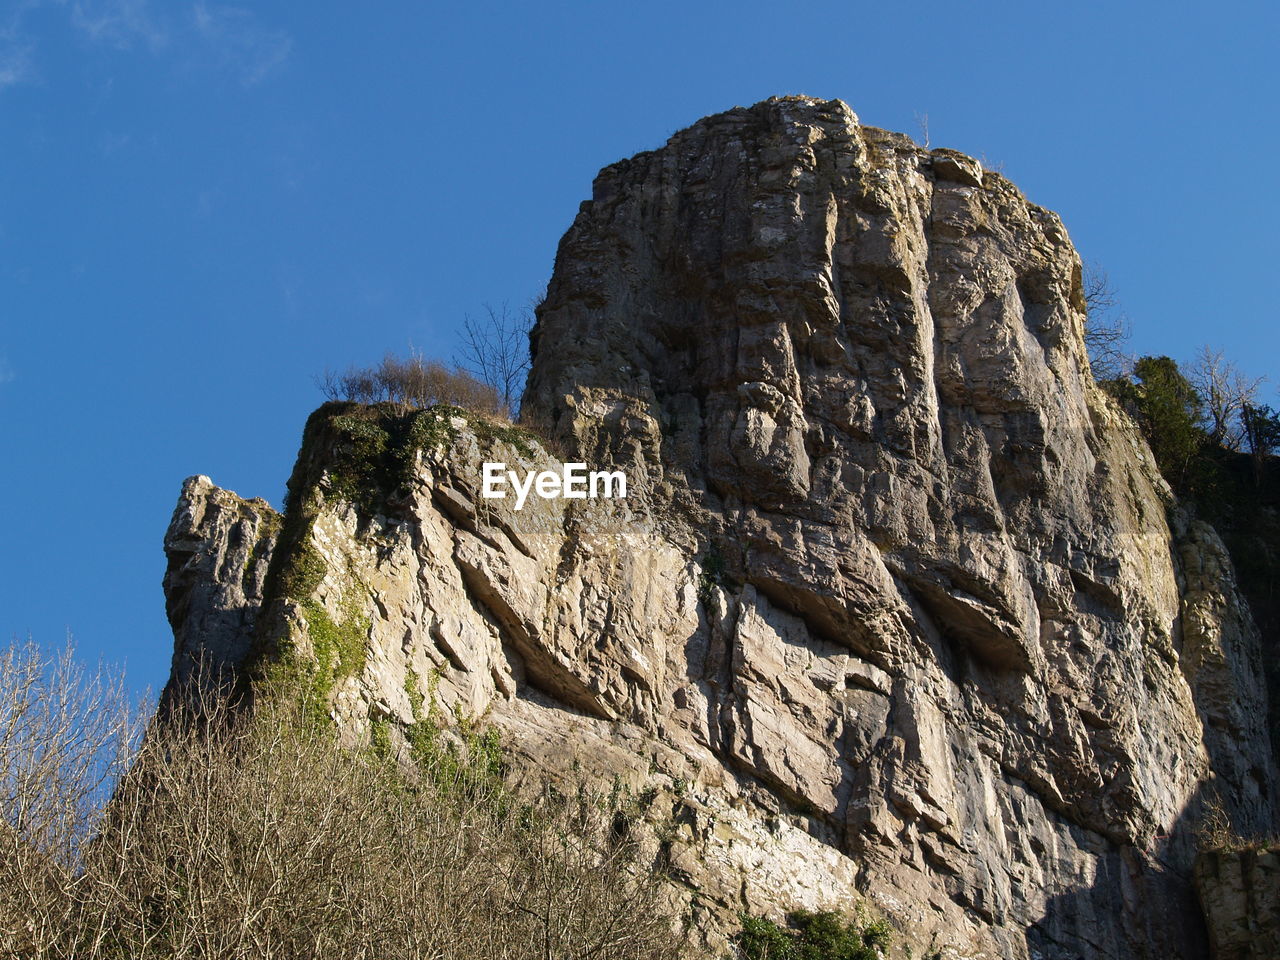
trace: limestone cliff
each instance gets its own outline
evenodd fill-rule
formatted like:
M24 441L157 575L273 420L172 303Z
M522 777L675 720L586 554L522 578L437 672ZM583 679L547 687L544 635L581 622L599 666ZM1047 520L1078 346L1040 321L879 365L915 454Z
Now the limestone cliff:
M1221 805L1241 830L1274 823L1274 785L1256 630L1215 533L1178 509L1134 426L1094 387L1083 348L1080 262L1059 219L969 158L861 126L845 104L787 97L704 119L657 149L604 169L563 242L538 320L524 412L575 460L623 469L631 486L624 500L488 500L479 496L483 461L540 469L556 462L535 436L451 411L327 404L308 422L282 529L202 479L188 482L166 542L171 568L166 583L180 666L204 643L250 678L301 675L351 740L415 723L425 703L494 724L529 776L591 775L652 791L679 826L671 857L710 940L739 912L871 903L902 929L902 944L956 958L1204 958L1209 948L1192 881L1193 829L1206 798Z
M1204 853L1196 862L1196 878L1208 924L1214 960L1271 960L1280 955L1280 845L1270 848L1219 849Z

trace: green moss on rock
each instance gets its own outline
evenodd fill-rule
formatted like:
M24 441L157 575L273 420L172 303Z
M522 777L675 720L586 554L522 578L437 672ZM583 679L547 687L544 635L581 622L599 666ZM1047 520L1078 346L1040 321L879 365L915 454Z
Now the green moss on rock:
M458 440L462 420L482 444L506 443L528 458L536 455L539 443L535 434L447 404L416 411L390 402L371 405L331 402L320 406L307 421L298 458L288 484L283 523L264 586L264 610L251 667L252 675L279 690L299 692L318 715L327 715L334 686L363 667L370 624L367 616L353 598L362 587L349 576L332 575L344 597L341 620L334 620L317 595L330 567L314 543L315 524L326 504L336 502L353 504L362 524L395 512L397 496L412 482L423 452L447 447ZM424 738L433 742L440 725L430 705L433 683L425 690L416 676L405 681ZM296 617L304 619L315 657L308 656L297 648Z
M323 463L316 462L312 482L326 499L339 499L352 503L365 516L375 516L386 509L388 499L411 483L421 452L451 445L460 433L455 421L463 420L482 444L506 443L527 459L535 457L541 445L535 433L451 405L439 405L423 410L409 410L393 404L360 405L342 404L322 407L319 413L328 409L328 416L319 421L312 415L300 460L312 460L323 450Z
M279 596L299 601L307 601L319 586L327 571L327 563L308 538L291 552L287 563L283 564L279 571L276 585Z
M370 628L369 619L363 613L349 608L341 622L335 622L319 601L309 600L301 604L320 673L335 680L355 674L364 663L366 643Z

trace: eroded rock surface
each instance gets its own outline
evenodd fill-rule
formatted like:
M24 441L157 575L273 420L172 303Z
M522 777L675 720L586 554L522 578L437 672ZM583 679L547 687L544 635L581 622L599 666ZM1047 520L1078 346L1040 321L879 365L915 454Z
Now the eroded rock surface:
M594 775L657 794L679 824L673 859L707 931L724 930L736 914L871 903L903 930L898 944L957 958L1203 958L1208 946L1191 879L1195 819L1210 796L1245 830L1272 824L1274 785L1254 627L1214 532L1178 511L1135 427L1094 387L1083 349L1080 263L1059 220L971 159L861 126L845 104L790 97L704 119L656 150L606 168L563 241L539 321L525 411L579 460L628 473L627 500L482 500L481 464L489 459L541 470L557 462L532 438L440 409L417 414L330 404L310 421L256 628L251 671L282 663L310 665L344 734L357 741L376 723L414 724L425 700L496 725L523 765L543 775ZM203 562L169 584L171 617L178 632L180 653L200 638L241 650L245 620L228 616L224 642L211 627L239 602L226 563ZM209 538L191 556L223 557L232 527L186 522ZM211 496L189 482L178 515Z
M164 583L167 615L176 640L169 681L161 701L167 703L180 687L197 679L213 682L236 675L251 649L270 558L280 529L280 516L262 499L247 500L215 486L207 476L193 476L185 482L163 544L168 562Z
M1214 960L1269 960L1280 955L1280 847L1273 843L1270 847L1212 850L1202 854L1196 862L1196 879L1207 918Z

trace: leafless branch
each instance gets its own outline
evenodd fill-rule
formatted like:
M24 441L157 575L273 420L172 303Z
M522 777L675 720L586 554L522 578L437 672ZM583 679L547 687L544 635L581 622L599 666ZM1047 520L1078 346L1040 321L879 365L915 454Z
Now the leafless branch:
M251 711L226 699L216 684L195 680L139 743L140 724L116 675L81 671L69 655L50 660L30 645L13 645L0 661L0 955L46 960L253 958L289 960L328 956L365 960L544 960L548 957L591 956L622 960L672 960L685 954L685 938L651 846L618 829L619 818L637 819L642 812L633 801L589 792L518 797L471 746L418 748L409 754L342 747L331 727L319 726L291 701L263 695Z
M532 311L514 312L504 303L498 309L486 303L482 317L465 316L464 321L460 366L494 389L505 404L509 416L514 417L518 410L520 398L529 369L529 334L533 321Z
M1098 380L1110 380L1127 374L1132 370L1134 359L1125 349L1131 336L1130 324L1127 317L1117 309L1118 297L1105 271L1095 263L1087 263L1084 270L1083 293L1087 309L1084 338L1094 376Z
M1249 378L1236 365L1225 358L1222 352L1206 345L1201 347L1196 360L1190 367L1188 378L1203 401L1207 432L1213 441L1230 450L1241 451L1246 438L1246 426L1242 418L1246 408L1255 404L1266 377Z

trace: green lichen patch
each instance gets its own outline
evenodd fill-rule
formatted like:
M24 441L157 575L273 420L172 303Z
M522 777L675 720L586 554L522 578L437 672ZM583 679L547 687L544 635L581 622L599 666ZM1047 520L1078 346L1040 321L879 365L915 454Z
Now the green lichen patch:
M460 740L446 740L441 727L431 717L425 717L404 730L414 766L444 794L500 796L505 793L504 781L507 768L499 733L494 729L461 731Z
M505 792L504 780L507 768L499 735L495 729L481 729L478 719L468 715L455 703L453 736L445 737L444 713L436 699L436 690L442 677L442 670L432 670L424 686L417 672L410 668L403 683L412 705L414 723L405 725L403 732L414 766L439 789L446 792L501 794Z
M292 636L278 641L273 654L260 670L268 690L275 695L299 699L305 716L316 722L327 723L334 689L340 681L358 673L364 666L371 626L369 618L353 603L344 604L341 619L335 620L317 599L308 599L298 604L298 611L303 619L311 650L310 656L305 654Z
M370 748L374 755L382 759L389 759L393 757L394 753L391 735L391 722L384 718L376 718L371 722L370 731Z
M476 417L468 421L477 438L483 442L502 442L514 448L521 456L531 460L536 458L543 447L542 440L534 433L520 426L502 424L486 418Z
M700 569L697 586L697 596L704 604L710 602L715 587L726 585L726 563L724 557L715 546L711 546L699 561Z
M272 535L278 525L278 520L277 525L269 526L264 525L265 529L259 531L258 537L254 542L246 557L241 579L242 587L246 592L250 589L254 571L261 562L269 547Z
M420 411L389 403L372 404L327 403L309 418L294 476L290 479L287 514L310 498L345 501L353 504L364 517L373 517L390 511L389 501L411 482L422 452L452 445L459 435L458 420L463 421L483 447L504 442L525 458L536 459L543 449L539 437L530 430L452 405L440 404Z
M421 450L445 446L453 442L457 436L457 429L454 423L455 418L467 419L469 415L461 408L448 405L439 405L426 410L418 411L412 415L406 433L407 442L403 445L400 454L402 463L411 464L414 454Z
M333 448L334 457L327 474L327 495L355 503L372 506L376 503L382 488L381 467L392 444L392 435L382 424L364 417L346 415L333 418L330 425L336 436Z
M458 408L442 405L419 411L408 411L391 403L371 406L349 405L344 412L329 419L313 442L327 453L316 481L316 488L326 500L336 499L352 503L365 516L374 516L387 510L387 500L410 482L421 451L451 444L458 433L452 421L463 413Z
M352 608L345 609L341 622L335 622L322 604L313 600L302 603L302 607L319 673L335 681L354 674L363 666L370 627L369 617Z
M426 700L429 695L433 697L435 688L439 680L439 672L433 672L428 688L424 691L422 681L416 670L411 666L407 669L404 681L404 689L409 699L411 707L411 713L415 721L422 721L427 715L425 708Z
M763 917L742 916L742 931L734 937L737 955L747 960L880 960L888 949L892 940L892 929L884 919L868 920L861 916L851 922L834 911L813 912L799 910L788 913L785 927Z
M312 596L322 581L327 571L327 564L309 538L294 549L278 572L276 586L279 596L299 601L306 601Z

